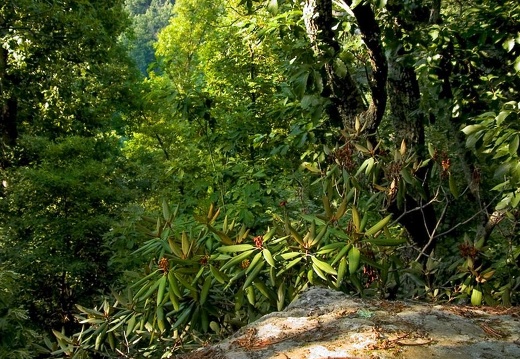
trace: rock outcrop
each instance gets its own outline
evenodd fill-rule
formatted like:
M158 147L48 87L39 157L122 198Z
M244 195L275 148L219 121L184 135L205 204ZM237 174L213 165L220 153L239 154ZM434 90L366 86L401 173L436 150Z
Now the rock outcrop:
M350 297L342 293L320 288L313 288L305 292L284 311L272 313L241 329L234 335L218 344L181 356L184 359L286 359L409 358L487 358L520 358L520 308L469 307L449 305L437 305L412 302L369 300Z

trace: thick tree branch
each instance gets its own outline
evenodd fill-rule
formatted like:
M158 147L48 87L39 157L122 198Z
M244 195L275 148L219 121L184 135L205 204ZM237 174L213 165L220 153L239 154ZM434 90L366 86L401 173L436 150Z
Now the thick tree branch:
M171 159L170 158L169 154L160 136L156 133L155 135L163 152L165 156L165 159L167 160Z
M363 39L368 51L371 67L371 72L369 75L369 83L371 91L372 99L368 109L361 116L363 124L366 124L366 131L371 135L375 133L383 117L386 107L387 100L386 87L388 72L387 60L384 51L381 40L381 31L376 20L375 14L369 4L364 4L354 7L353 12L356 17Z

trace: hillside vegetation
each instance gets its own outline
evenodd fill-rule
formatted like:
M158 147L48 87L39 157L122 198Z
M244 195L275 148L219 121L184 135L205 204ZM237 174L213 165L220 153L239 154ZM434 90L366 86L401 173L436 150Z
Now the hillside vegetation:
M79 358L120 357L166 357L218 340L267 313L285 308L300 292L311 286L324 286L362 297L417 300L444 303L511 306L519 304L520 100L520 6L517 1L389 0L222 1L100 0L16 0L0 6L0 358L70 357Z

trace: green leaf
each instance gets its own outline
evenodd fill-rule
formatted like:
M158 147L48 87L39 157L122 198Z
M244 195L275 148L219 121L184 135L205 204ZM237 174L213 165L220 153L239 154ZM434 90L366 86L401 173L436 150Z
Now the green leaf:
M82 324L88 323L93 324L98 324L102 323L106 321L105 319L88 318L86 319L80 320L79 323Z
M324 220L317 217L313 215L303 214L301 214L301 218L302 218L311 223L314 221L318 226L323 226L327 224L328 223Z
M287 253L281 254L280 257L281 257L285 260L288 260L301 255L301 253L299 252L289 252Z
M380 221L365 232L365 236L370 236L375 234L379 231L391 221L392 215L388 215Z
M105 323L101 324L99 328L98 329L99 331L96 337L94 347L96 351L100 349L101 345L102 344L103 344L106 337L107 327L108 329L108 325L105 321Z
M195 292L197 291L196 288L191 285L182 275L178 273L174 273L175 276L180 283L187 289L191 291Z
M462 131L463 133L468 136L472 134L481 130L485 129L485 126L481 125L469 125L462 129ZM430 153L431 157L433 157L432 153Z
M511 111L507 110L503 111L501 111L496 118L496 122L497 126L500 126L505 119L511 114Z
M149 284L144 287L148 288L148 289L145 294L137 298L138 297L134 297L134 300L137 299L140 301L144 301L147 299L153 294L160 284L162 278L161 278L158 280L151 285Z
M169 290L173 292L178 298L182 298L182 294L180 290L179 286L176 279L175 278L173 270L170 270L168 274Z
M332 265L333 265L342 258L346 257L345 256L352 246L352 244L340 243L342 246L342 248L335 257L331 264Z
M338 242L334 242L334 243L329 244L322 247L314 254L318 255L322 255L330 253L335 251L341 248L345 247L345 243Z
M453 177L451 173L449 173L449 188L451 193L456 200L458 198L459 194L456 182L454 176Z
M253 284L259 291L263 296L269 300L275 301L276 299L273 291L269 288L261 281L255 281Z
M515 39L512 37L510 37L503 42L502 47L508 52L509 52L514 48L515 44Z
M228 245L232 245L233 243L232 239L225 233L214 228L210 225L208 223L207 228L218 237L223 244Z
M163 199L162 204L163 217L165 221L170 221L171 217L171 214L169 206L165 199L164 201Z
M336 220L338 220L342 218L346 211L348 202L349 202L349 200L345 195L345 197L338 208L334 216Z
M209 326L218 336L220 333L220 326L217 322L213 321L212 320L209 324Z
M70 344L72 344L72 340L64 334L59 331L52 329L53 334L54 334L57 339L61 340Z
M280 311L282 310L285 302L285 286L284 282L281 282L278 288L277 293L277 301L276 299L277 305L277 310Z
M407 243L407 240L404 238L367 238L366 241L375 245L380 246L398 246Z
M361 295L363 292L363 286L357 275L354 274L349 276L350 280L352 283L356 288L359 292Z
M275 233L277 228L275 227L277 226L273 226L263 237L263 243L265 243L271 239Z
M404 180L408 183L413 185L415 183L416 179L411 173L409 168L403 168L400 172L401 175Z
M205 301L206 302L212 283L212 278L209 276L208 275L205 279L204 283L201 290L200 299L199 301L200 305L204 305Z
M319 244L323 239L327 237L328 229L328 224L323 226L317 236L316 236L308 243L309 248L313 247Z
M315 163L303 162L302 165L303 167L311 172L316 173L321 173L321 171L317 166Z
M305 247L302 236L288 223L287 222L287 226L293 238L303 247Z
M166 287L167 279L167 275L163 275L160 279L157 295L157 307L160 307L163 299Z
M222 284L226 284L228 282L229 278L223 273L212 265L210 265L210 270L212 275L218 282Z
M352 247L348 254L348 259L349 273L352 274L356 272L359 267L360 261L360 256L361 254L358 248L354 247Z
M300 98L304 97L305 91L306 91L310 73L309 74L308 70L304 69L305 70L302 70L297 74L291 78L293 85L293 90L296 96Z
M471 304L475 306L480 306L482 303L483 294L481 290L480 290L475 287L476 288L473 288L471 296Z
M191 249L190 242L185 231L183 231L181 235L181 248L185 259L187 257L190 252L190 247Z
M514 68L517 73L520 72L520 56L519 56L515 59L514 64Z
M255 306L256 302L256 298L253 286L249 286L244 289L245 290L247 299L249 303L253 306Z
M429 34L433 41L434 41L438 38L439 34L439 29L437 28L433 28L435 29L430 30Z
M274 15L276 15L278 12L278 1L276 0L270 0L268 5L267 8L270 13Z
M516 208L520 202L520 193L516 192L514 193L513 193L511 198L510 205L512 208Z
M312 267L313 271L321 278L326 281L327 280L326 276L320 268L314 263L313 262ZM311 281L312 275L309 279L310 282L314 284L313 282L313 278Z
M337 275L337 271L329 264L316 258L315 256L311 256L311 259L314 265L315 265L321 270L324 272L334 275Z
M234 257L224 264L220 269L221 271L225 271L227 269L240 263L247 258L255 251L252 249L248 251L246 251Z
M152 272L147 275L131 285L130 288L135 288L142 285L145 282L151 279L156 276L157 273L161 271L158 269Z
M345 64L340 58L336 58L334 62L334 69L336 73L340 78L344 78L348 73L348 70Z
M174 330L186 322L191 313L193 308L193 304L189 307L184 309L181 313L177 318L176 322L174 324L171 328L171 330Z
M371 159L373 163L373 158L369 158L365 160L358 169L355 175L355 177L359 176L363 171L366 171L368 165Z
M181 249L177 243L176 244L174 238L168 237L168 243L171 250L173 254L180 258L184 258L184 256Z
M130 335L135 327L136 321L136 314L135 314L131 316L127 323L127 327L125 333L127 337L130 336Z
M227 253L228 252L242 252L256 248L256 247L250 244L240 244L236 245L233 245L225 246L217 248L218 251L221 252Z
M253 281L258 275L263 268L265 264L265 262L260 262L250 274L248 274L245 282L242 288L244 289L251 285L251 284Z
M428 151L431 158L433 158L435 156L435 152L436 152L434 147L432 143L428 143Z
M354 206L352 206L352 221L356 230L356 232L360 232L361 225L361 221L359 213L356 207Z
M375 158L373 157L372 157L368 159L367 165L365 171L365 175L368 176L372 173L372 170L374 166L375 162Z
M262 253L260 250L253 258L253 259L250 263L247 269L246 270L246 274L248 274L252 269L256 267L256 265L260 260L262 257Z
M291 261L284 266L283 270L279 272L279 275L285 271L291 268L302 260L303 257L299 257L297 258L296 258Z
M156 308L156 312L157 324L159 328L160 331L163 332L165 331L164 312L164 308L161 306L160 306Z
M75 304L76 308L82 312L93 316L97 318L103 318L104 316L104 314L96 310L84 307L78 304Z
M509 154L512 156L516 156L517 154L519 145L520 137L517 133L516 135L513 136L513 138L509 144Z
M341 286L343 279L346 273L347 267L347 261L346 257L342 256L340 261L339 263L337 280L336 281L336 286L338 289L340 285Z
M174 309L174 311L178 311L180 310L180 306L179 297L176 296L171 286L170 286L168 291L168 295L171 303Z
M262 251L262 253L265 259L268 263L270 265L273 267L275 267L275 263L272 256L270 251L266 248L265 247Z

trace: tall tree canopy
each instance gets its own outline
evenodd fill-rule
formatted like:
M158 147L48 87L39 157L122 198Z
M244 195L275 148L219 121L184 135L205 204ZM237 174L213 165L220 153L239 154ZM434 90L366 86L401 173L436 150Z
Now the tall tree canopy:
M123 118L133 106L137 91L135 71L117 39L128 23L121 1L22 1L6 1L0 8L0 117L0 175L2 183L0 197L2 238L0 248L0 260L9 262L12 269L20 274L25 284L21 291L20 300L42 327L59 329L61 325L76 326L71 315L77 302L91 303L94 295L107 286L113 276L108 269L108 257L103 236L111 227L129 193L121 172L123 165L117 133L122 134L125 126Z
M125 8L129 14L132 25L130 31L123 35L123 43L129 50L130 56L136 63L142 74L147 75L151 65L155 62L154 43L156 42L159 31L168 24L169 19L172 15L172 11L174 0L149 0L143 1L127 0L125 3Z

